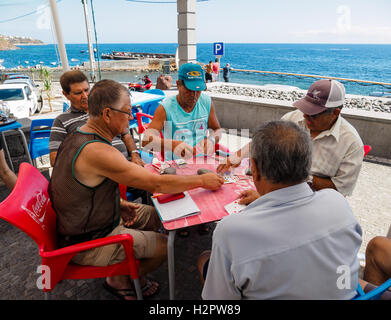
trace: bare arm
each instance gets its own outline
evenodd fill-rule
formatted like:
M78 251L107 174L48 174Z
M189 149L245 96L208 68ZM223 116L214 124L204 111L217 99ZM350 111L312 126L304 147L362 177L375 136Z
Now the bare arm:
M137 152L137 148L135 143L130 133L126 133L126 134L121 137L121 138L125 145L128 151L131 156L131 161L138 165L144 166L145 164L140 157L139 153Z
M169 193L175 193L200 187L212 190L217 190L225 182L222 178L216 174L212 173L199 176L158 175L151 172L146 169L126 160L119 151L110 146L103 143L91 143L84 147L75 163L75 175L80 182L89 186L95 186L102 182L106 177L121 184L148 191L152 193L158 192Z
M166 112L163 106L159 105L155 112L154 116L152 120L144 134L142 143L143 147L147 147L149 150L154 151L163 152L168 150L173 152L177 147L181 145L181 149L183 149L182 156L186 153L193 155L193 147L190 146L182 141L178 141L174 140L161 138L160 134L163 130L164 126L164 122L167 120Z
M53 168L54 166L55 160L57 155L57 151L52 151L54 152L50 152L49 156L50 160L50 164Z
M218 166L216 171L219 173L224 173L232 168L237 167L240 165L242 159L250 156L250 149L251 143L248 143L242 148L236 152L232 154L227 158L226 158L224 163L223 163Z
M316 191L319 190L327 188L329 188L337 190L336 186L334 184L331 179L332 178L322 178L317 176L313 176L312 189Z

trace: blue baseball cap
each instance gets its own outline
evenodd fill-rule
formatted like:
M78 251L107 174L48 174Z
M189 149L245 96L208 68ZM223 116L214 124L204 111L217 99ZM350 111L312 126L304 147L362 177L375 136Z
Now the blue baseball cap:
M204 78L204 71L200 65L192 63L187 63L180 66L178 73L178 79L183 80L184 83L187 89L194 91L202 91L206 89L206 86Z

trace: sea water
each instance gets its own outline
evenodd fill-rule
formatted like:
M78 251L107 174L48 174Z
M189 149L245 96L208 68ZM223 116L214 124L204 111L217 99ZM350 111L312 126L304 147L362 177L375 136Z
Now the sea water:
M224 55L221 59L222 67L228 62L234 69L267 71L326 76L370 81L391 83L391 45L341 44L252 44L224 43ZM61 63L55 45L20 46L21 50L0 51L0 59L4 59L3 66L7 68L34 66L38 64L50 67L56 66ZM301 77L272 75L241 72L232 72L230 78L231 82L262 85L271 83L295 86L306 90L315 79ZM125 51L176 54L177 44L169 44L99 44L97 50L99 54L115 51ZM84 61L89 61L88 44L66 44L66 50L70 66L82 65ZM378 86L354 84L345 81L346 92L354 94L368 94L374 91L391 91L391 89ZM207 63L215 58L213 54L213 44L199 43L197 47L197 61ZM135 81L143 75L135 73L111 72L104 76L120 81ZM159 73L151 74L151 78L154 82ZM172 74L174 81L177 74Z

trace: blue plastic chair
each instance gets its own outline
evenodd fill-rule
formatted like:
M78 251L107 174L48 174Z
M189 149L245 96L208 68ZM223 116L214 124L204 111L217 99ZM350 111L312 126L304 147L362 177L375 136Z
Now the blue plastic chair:
M166 96L164 92L165 91L163 91L160 89L151 89L144 92L145 93L154 94L161 95L165 97Z
M67 111L70 107L66 102L63 102L63 112Z
M154 102L146 103L142 105L142 113L145 113L153 116L155 112L161 101L156 101ZM162 100L166 97L165 92L159 89L151 89L144 92L145 93L160 95L162 96ZM145 123L149 123L150 121L151 120L147 119L146 118Z
M139 113L140 109L138 107L132 106L132 111L133 119L129 121L129 128L130 130L135 129L138 127L137 122L136 115L138 111Z
M381 285L376 288L368 293L364 293L364 292L361 287L359 283L358 285L357 292L356 298L355 296L352 300L377 300L387 289L391 287L391 279L389 279Z
M39 119L35 120L32 120L30 130L29 151L35 167L36 165L36 158L49 153L49 140L52 124L53 126L54 119ZM42 126L50 128L48 130L47 128L40 130L33 130L37 127L42 127Z

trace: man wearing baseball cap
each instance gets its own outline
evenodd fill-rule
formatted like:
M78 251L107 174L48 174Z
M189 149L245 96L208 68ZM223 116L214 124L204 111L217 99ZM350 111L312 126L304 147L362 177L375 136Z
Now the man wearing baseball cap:
M282 117L282 120L291 121L297 124L308 132L312 138L313 146L311 173L308 181L314 190L329 188L335 189L345 196L351 195L355 186L362 164L364 154L363 143L355 128L340 115L344 103L345 95L345 89L342 83L335 80L327 80L318 80L311 85L305 97L293 103L298 110L288 113ZM217 170L219 172L227 170L230 166L234 166L238 164L238 160L246 157L248 152L246 146L228 159L226 164L219 166ZM242 199L241 203L249 203L254 199Z
M293 121L310 133L313 143L313 152L311 172L309 180L315 190L327 188L332 188L337 190L345 196L351 195L355 186L362 164L364 154L363 143L355 128L340 115L345 99L345 89L342 83L335 80L331 80L325 79L314 82L310 87L305 97L293 103L298 110L289 113L283 116L281 120Z
M206 89L204 71L200 65L192 63L186 63L179 67L177 84L178 94L164 100L155 111L154 117L144 136L143 146L147 146L156 150L165 150L165 159L170 160L182 157L189 158L199 154L211 154L214 150L215 143L218 138L216 130L220 129L220 125L216 115L215 110L210 97L202 92ZM160 138L160 132L163 132L163 138Z
M153 119L143 137L143 146L154 151L160 150L164 150L165 154L165 160L169 160L181 158L191 158L198 155L210 155L214 153L215 149L215 144L219 140L218 131L221 128L212 102L210 96L202 93L206 88L204 71L200 65L192 63L186 63L179 68L177 84L178 94L163 100L156 110ZM209 230L201 225L199 230L201 234L207 233ZM183 232L182 236L187 236L188 232ZM159 135L163 131L163 138Z

